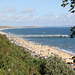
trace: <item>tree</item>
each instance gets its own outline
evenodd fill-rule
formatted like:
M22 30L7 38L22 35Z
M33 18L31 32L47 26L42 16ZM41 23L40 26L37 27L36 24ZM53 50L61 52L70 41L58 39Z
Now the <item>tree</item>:
M69 9L69 12L74 13L75 11L75 0L62 0L63 3L60 5L64 7L68 5L72 8ZM69 37L74 38L75 36L75 26L70 28L72 29L70 30L71 32L71 36Z
M45 70L44 68L45 74L43 75L75 75L75 73L70 67L70 65L66 64L65 61L61 60L63 59L56 56L51 56L46 59Z
M70 28L72 29L70 30L71 32L71 37L70 35L71 38L75 37L75 26Z
M74 7L75 9L75 0L69 0L71 1L67 0L62 0L63 4L60 5L64 7L67 5L69 5L71 7L69 11L69 12L74 13L75 11Z

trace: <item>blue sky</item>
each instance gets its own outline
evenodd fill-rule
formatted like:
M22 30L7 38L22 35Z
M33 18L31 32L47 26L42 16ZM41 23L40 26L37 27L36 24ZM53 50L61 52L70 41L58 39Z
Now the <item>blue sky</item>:
M75 19L75 14L72 14L67 11L71 8L69 7L68 6L64 8L62 6L61 8L62 0L57 0L57 1L55 0L55 2L52 0L0 0L0 25L13 26L38 26L53 27L60 27L58 26L63 27L74 26L75 22L74 23Z

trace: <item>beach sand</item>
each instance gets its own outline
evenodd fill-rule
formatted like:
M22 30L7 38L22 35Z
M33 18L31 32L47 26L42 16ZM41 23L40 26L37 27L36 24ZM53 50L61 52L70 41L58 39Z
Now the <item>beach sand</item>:
M22 38L8 34L10 35L5 34L7 33L1 32L0 33L0 34L3 34L7 36L8 39L9 37L9 41L10 39L12 44L13 42L19 46L21 46L25 48L25 50L27 50L33 54L31 55L35 55L44 57L48 56L47 57L51 55L55 56L54 55L61 57L64 61L65 59L66 63L69 62L73 62L72 57L73 56L75 56L68 53L61 51L60 51L49 46L45 46L41 45L33 44L27 41ZM1 30L3 30L2 28Z

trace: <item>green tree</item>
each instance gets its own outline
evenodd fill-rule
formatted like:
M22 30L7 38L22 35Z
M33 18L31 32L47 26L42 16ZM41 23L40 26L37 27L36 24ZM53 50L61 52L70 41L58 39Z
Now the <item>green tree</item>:
M60 5L64 7L68 5L72 8L69 9L69 12L74 13L75 11L75 0L62 0L63 3Z
M68 5L70 6L69 12L74 13L75 11L75 0L62 0L63 3L60 5L64 7ZM71 27L71 36L69 37L74 38L75 36L75 26L73 27Z
M70 30L71 32L71 38L75 37L75 26L70 28L72 29Z
M43 75L75 75L75 72L71 69L70 65L66 64L65 61L64 61L60 58L56 56L49 56L51 57L47 58L44 71L45 71L45 74Z

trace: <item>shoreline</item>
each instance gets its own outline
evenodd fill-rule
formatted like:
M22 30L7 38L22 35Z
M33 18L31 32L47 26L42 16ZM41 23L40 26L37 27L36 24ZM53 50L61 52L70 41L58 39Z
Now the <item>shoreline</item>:
M64 49L59 48L59 46L54 46L46 45L38 43L35 43L31 41L29 41L25 39L23 40L25 40L32 44L44 46L46 46L56 49L56 50L64 52L69 54L75 56L75 53L68 51Z
M23 40L25 40L32 44L40 45L45 46L46 46L56 49L56 50L64 52L69 54L75 56L75 53L68 51L64 49L58 48L61 46L54 46L46 45L38 43L35 43L31 41L29 41L25 39Z
M51 46L45 46L45 45L37 45L38 44L30 43L29 41L25 40L23 38L19 38L20 37L14 36L9 34L8 36L7 33L4 33L4 32L0 32L0 34L3 34L7 36L7 38L9 38L9 40L11 40L11 43L13 43L13 42L19 46L21 46L27 49L28 50L32 53L32 56L34 54L34 55L42 56L42 57L46 57L51 55L55 55L61 57L64 60L66 61L66 64L67 62L73 62L73 60L71 58L72 58L72 56L75 56L69 53L67 53L63 51L60 51L60 50L53 48ZM3 28L3 29L0 29L0 31L5 29L10 29L10 28ZM12 29L12 28L11 28Z

